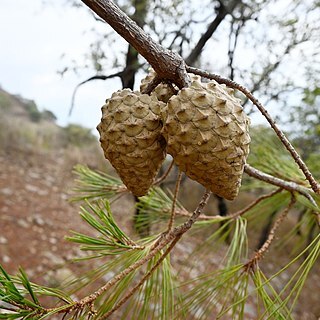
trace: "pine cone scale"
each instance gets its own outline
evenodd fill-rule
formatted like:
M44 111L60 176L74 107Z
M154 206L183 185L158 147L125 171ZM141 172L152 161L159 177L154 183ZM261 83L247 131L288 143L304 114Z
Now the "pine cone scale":
M164 123L163 134L167 142L167 152L173 156L175 162L190 178L195 180L218 195L227 199L233 199L238 193L245 162L249 151L248 145L250 141L248 131L249 121L237 99L231 96L225 87L213 82L202 84L198 81L193 81L190 87L182 89L177 95L170 98L164 116Z

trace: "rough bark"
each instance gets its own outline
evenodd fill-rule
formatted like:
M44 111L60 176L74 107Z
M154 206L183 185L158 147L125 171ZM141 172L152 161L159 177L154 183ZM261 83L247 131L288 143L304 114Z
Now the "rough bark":
M164 48L159 44L157 43L146 33L116 5L110 0L82 0L82 2L92 9L95 13L108 23L114 30L128 42L145 58L158 74L160 78L169 80L175 83L181 88L189 85L190 81L185 68L185 63L180 55Z

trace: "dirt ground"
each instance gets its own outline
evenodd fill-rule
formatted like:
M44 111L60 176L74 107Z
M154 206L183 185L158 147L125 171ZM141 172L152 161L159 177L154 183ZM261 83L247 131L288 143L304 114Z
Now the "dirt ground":
M14 151L10 153L0 155L0 262L10 274L15 274L20 265L26 271L32 281L51 286L59 285L66 277L80 273L87 268L84 264L72 264L68 263L73 257L81 255L76 245L67 241L63 238L70 233L70 229L91 234L92 230L79 217L79 204L73 204L68 201L71 195L74 184L74 177L71 172L75 161L62 151L57 154L40 154L24 151ZM320 275L319 270L314 270L301 297L296 319L309 320L320 320L320 310L316 302L319 298L320 290ZM114 213L127 230L132 229L131 223L133 211L123 211L124 206L133 208L133 201L130 196L121 201L121 205L114 207ZM185 245L179 244L173 254L173 263L184 263L184 255L190 254L192 247L186 249ZM278 257L274 257L274 261L270 260L265 268L272 270ZM247 319L255 319L253 310ZM92 161L91 166L95 167L99 164ZM215 262L211 260L211 264Z
M47 155L23 154L17 153L9 155L0 155L0 221L1 225L0 242L0 260L5 269L14 274L19 266L26 270L33 280L40 280L44 275L45 271L53 268L58 265L62 265L77 253L77 247L63 239L71 229L86 231L86 225L82 223L78 213L78 205L69 203L70 191L72 184L71 170L64 161L63 157L54 158Z

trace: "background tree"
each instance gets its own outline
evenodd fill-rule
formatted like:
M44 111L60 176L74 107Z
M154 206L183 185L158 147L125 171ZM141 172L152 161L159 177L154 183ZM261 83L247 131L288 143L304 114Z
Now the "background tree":
M81 215L97 232L96 237L75 233L69 240L82 244L83 249L89 252L88 259L94 258L101 259L101 266L73 282L69 287L74 293L111 271L110 279L93 293L77 301L67 294L59 291L30 284L22 269L18 278L11 277L2 269L0 296L7 304L3 307L10 311L5 317L45 318L60 312L66 317L104 319L116 313L122 318L157 319L184 318L203 319L211 317L248 318L246 306L250 298L256 302L255 316L263 318L290 319L298 296L304 283L319 255L320 244L318 232L306 247L299 237L300 248L295 247L299 252L279 271L262 269L262 261L284 222L293 208L304 209L303 218L284 234L283 243L292 248L298 228L307 229L319 225L319 186L302 160L258 100L246 89L231 80L187 66L180 57L158 46L124 16L108 1L85 1L98 14L105 19L140 52L157 71L154 56L162 62L162 66L180 66L187 71L224 83L244 94L264 115L287 150L282 147L278 140L261 133L265 129L257 128L258 134L252 134L258 141L254 144L251 157L244 171L251 177L244 185L255 193L271 188L242 209L226 216L202 214L210 195L206 190L194 213L190 212L177 202L178 186L172 196L155 187L148 195L142 198L139 203L147 219L159 228L151 237L135 241L120 229L112 216L109 206L103 200L116 197L127 191L121 182L107 175L95 172L83 167L76 168L80 181L78 200L86 200ZM247 253L247 222L249 227L264 225L271 215L274 221L265 240L256 252ZM181 266L179 274L185 274L185 278L176 276L169 255L180 239L196 222L198 232L197 237L185 237L179 257L185 257L186 264ZM160 79L170 80L180 87L188 84L187 73L165 68L158 73ZM37 294L57 296L61 302L53 308L45 308L39 301ZM276 280L286 271L290 274L289 281L278 289ZM167 221L175 216L178 224L165 234ZM199 255L199 260L191 259L186 249L192 240L195 245L191 256ZM221 260L216 266L209 258L209 253L221 254ZM231 233L231 242L228 248L221 246L221 241ZM229 64L231 59L234 45L229 50ZM111 12L118 12L117 19L112 18ZM216 227L221 221L225 221L224 226ZM102 259L109 256L113 257L106 262ZM194 276L193 270L203 271ZM256 169L251 165L259 166L263 171ZM300 260L302 255L306 255L305 261ZM118 26L124 23L127 29ZM236 75L235 70L230 75Z

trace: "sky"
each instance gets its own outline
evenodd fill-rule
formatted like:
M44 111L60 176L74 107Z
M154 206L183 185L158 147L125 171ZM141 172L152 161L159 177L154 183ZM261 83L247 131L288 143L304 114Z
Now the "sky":
M58 119L57 124L64 126L70 123L78 123L92 129L94 133L97 133L95 129L101 118L101 107L106 99L115 91L121 88L120 80L114 79L106 81L93 81L86 84L78 90L73 111L70 117L68 116L73 91L77 84L94 75L91 71L80 70L78 75L68 71L62 78L58 71L63 69L66 65L63 55L70 59L78 57L81 59L88 51L88 46L94 39L94 34L87 31L91 29L108 28L104 24L96 22L85 6L85 10L73 8L66 4L67 0L0 0L0 86L9 93L18 94L27 99L34 100L40 110L46 109L52 111ZM219 43L219 47L227 47L227 43ZM215 60L220 59L216 53Z
M63 54L70 57L76 57L86 53L91 34L85 31L98 25L85 10L78 10L65 5L66 0L55 0L53 5L43 5L44 0L34 0L30 1L20 0L0 0L0 86L5 90L13 94L18 94L28 99L34 100L40 110L47 109L53 112L58 119L58 125L64 125L71 123L78 123L93 129L99 123L101 115L100 107L111 93L119 88L119 83L115 81L94 81L82 86L76 97L74 113L68 117L73 89L78 83L92 75L92 73L81 72L78 76L72 72L68 72L62 78L58 73L65 65L62 59Z
M87 31L91 29L103 30L109 26L96 22L85 5L83 9L75 9L66 4L67 0L0 0L0 86L5 90L13 94L18 94L28 99L34 100L40 110L47 109L53 112L58 119L58 124L63 126L69 123L78 123L92 129L96 133L95 127L100 122L101 114L101 108L106 98L110 97L113 92L121 88L120 80L114 79L107 81L93 81L86 84L78 90L72 115L68 116L73 91L77 84L93 75L92 71L79 70L78 76L72 72L67 72L63 77L57 72L66 66L66 61L62 57L81 59L89 50L88 46L94 39L94 33ZM238 57L242 62L252 63L247 49L243 55L240 47ZM218 55L214 48L210 50L216 43L212 41L207 44L208 52L215 52L215 64L219 66ZM253 115L251 123L265 123L264 119L258 115ZM297 73L298 69L295 64L292 68L284 68L286 73ZM227 43L219 43L219 48L227 47Z

